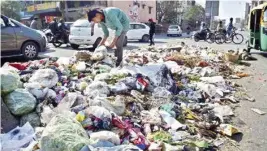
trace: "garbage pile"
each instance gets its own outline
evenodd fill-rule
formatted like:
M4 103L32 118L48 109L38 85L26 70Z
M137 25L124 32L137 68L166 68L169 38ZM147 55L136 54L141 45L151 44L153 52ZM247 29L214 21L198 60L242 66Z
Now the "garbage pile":
M128 150L171 151L182 150L215 149L222 145L224 140L240 132L236 127L230 124L231 118L234 114L230 104L238 103L238 99L234 95L237 89L235 83L231 82L229 77L236 74L236 65L223 59L225 54L211 49L191 46L178 46L153 47L130 50L126 53L122 66L115 68L115 59L110 51L102 46L92 53L85 51L76 51L73 57L49 58L21 63L6 63L1 69L1 96L5 105L7 121L12 122L8 127L1 125L5 134L1 134L2 150L17 150L21 149L51 151L63 151L67 150L78 151L92 151L101 150L110 151L119 150L124 151ZM19 122L20 127L16 127Z

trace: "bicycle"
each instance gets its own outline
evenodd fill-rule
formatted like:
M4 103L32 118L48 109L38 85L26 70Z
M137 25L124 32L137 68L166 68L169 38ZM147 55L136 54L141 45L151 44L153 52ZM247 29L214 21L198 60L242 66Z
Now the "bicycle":
M241 44L244 40L244 38L242 34L238 33L236 33L236 28L233 28L233 30L231 34L229 34L231 35L227 37L227 34L221 33L217 34L215 37L215 42L218 44L226 43L230 43L232 42L236 44Z

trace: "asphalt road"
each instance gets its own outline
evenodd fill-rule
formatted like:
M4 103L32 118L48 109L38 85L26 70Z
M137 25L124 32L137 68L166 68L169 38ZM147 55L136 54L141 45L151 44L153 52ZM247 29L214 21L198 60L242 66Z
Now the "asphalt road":
M233 120L234 125L237 125L239 129L243 132L243 136L238 138L238 146L228 145L221 150L232 151L240 150L245 151L267 151L267 115L259 115L251 110L251 108L257 108L263 111L267 112L267 53L263 53L256 51L252 51L252 55L258 60L250 61L251 65L250 67L246 67L245 71L251 75L249 77L243 78L236 81L237 83L241 85L246 89L245 93L255 98L255 102L244 101L240 100L239 107L236 108L235 112L235 116ZM238 48L241 50L245 48L245 40L242 45L228 44L219 45L217 44L209 44L203 41L195 42L189 38L184 38L187 36L179 37L166 37L166 35L156 35L155 40L156 46L184 42L189 45L197 45L205 47L208 46L218 50L224 51L231 50L229 49L235 50ZM40 54L40 56L45 57L67 57L72 56L75 51L70 47L65 47L55 48L50 44L50 49L45 52ZM142 43L133 41L129 42L124 52L125 54L129 50L145 46L148 46L148 43ZM7 61L17 61L17 59L5 59L4 62ZM247 37L247 33L242 33L246 41ZM84 48L80 48L80 50L85 49L90 49L84 46ZM1 60L3 64L3 60L1 59Z

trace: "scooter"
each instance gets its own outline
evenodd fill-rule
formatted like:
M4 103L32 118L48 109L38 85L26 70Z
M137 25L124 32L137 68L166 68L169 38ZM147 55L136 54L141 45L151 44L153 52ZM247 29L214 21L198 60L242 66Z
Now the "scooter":
M196 32L193 37L196 42L200 41L198 40L203 40L208 42L209 43L213 43L215 40L215 34L213 33L209 30L208 29L205 37L205 34L204 34L200 32Z
M48 29L44 29L42 30L45 34L49 43L51 43L52 42L53 34L50 29L46 28Z
M69 37L68 39L69 35L69 31L65 31L67 32L67 36L66 39L63 39L63 35L62 37L61 33L59 33L59 32L54 35L51 41L52 43L55 47L59 47L63 44L68 44L69 42Z

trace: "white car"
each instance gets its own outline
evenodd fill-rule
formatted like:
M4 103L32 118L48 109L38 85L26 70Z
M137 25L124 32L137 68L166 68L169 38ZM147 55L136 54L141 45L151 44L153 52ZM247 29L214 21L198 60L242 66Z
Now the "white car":
M80 45L93 45L93 48L96 48L101 41L104 34L103 33L102 29L97 25L95 25L94 29L94 33L95 34L91 35L91 25L87 19L81 19L76 21L75 21L71 27L70 28L69 41L73 49L78 49Z
M178 36L182 36L182 31L179 25L170 25L167 32L167 36L177 35Z
M141 23L137 23L134 22L130 23L130 28L126 35L127 35L126 39L129 40L138 40L144 42L148 42L149 40L149 31L150 27L145 24Z

